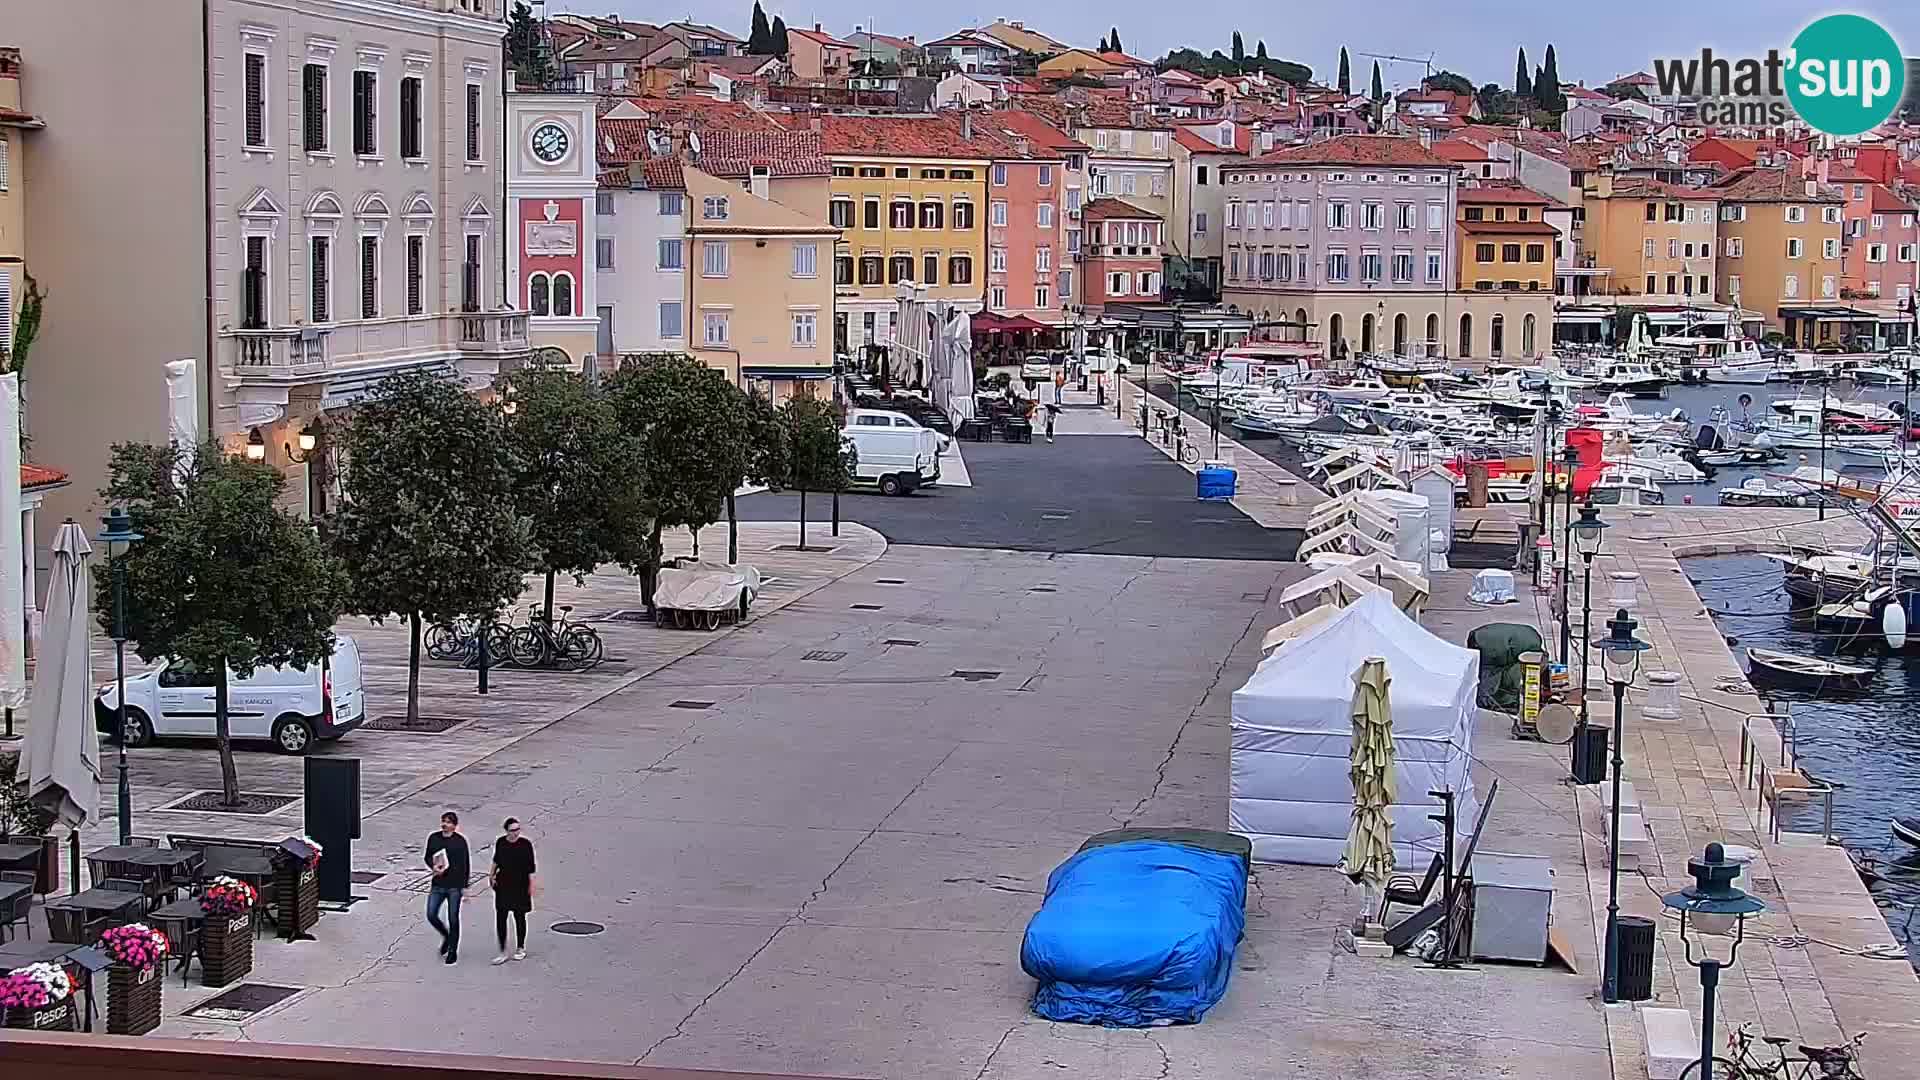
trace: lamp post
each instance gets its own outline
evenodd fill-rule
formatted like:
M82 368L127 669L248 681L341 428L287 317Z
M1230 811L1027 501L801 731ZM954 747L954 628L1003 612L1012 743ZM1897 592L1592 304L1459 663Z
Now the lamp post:
M119 825L119 844L130 844L132 832L130 784L127 756L127 714L124 653L127 640L126 619L126 570L123 556L144 536L132 529L130 517L124 507L116 507L103 519L104 529L97 539L106 545L110 559L114 600L114 621L112 638L116 656L116 731L118 747L117 801Z
M265 441L258 427L250 428L245 448L245 454L246 460L254 462L264 461L266 453L266 446Z
M1579 518L1568 527L1584 563L1583 605L1582 662L1580 685L1581 699L1575 731L1572 768L1576 782L1588 783L1592 768L1587 740L1590 711L1588 644L1591 637L1591 578L1593 561L1600 550L1607 524L1600 519L1597 511L1590 503L1582 507Z
M1680 916L1680 931L1688 964L1699 969L1702 989L1701 1067L1700 1080L1713 1080L1714 1004L1720 972L1736 963L1738 948L1743 940L1746 917L1766 911L1765 902L1744 892L1734 883L1740 872L1739 864L1726 862L1722 845L1716 841L1707 845L1701 858L1689 859L1688 870L1695 884L1662 897L1663 905ZM1707 936L1730 938L1725 961L1708 950ZM1700 956L1695 958L1696 942Z
M310 522L314 517L316 511L314 496L315 478L313 474L315 464L324 472L324 459L315 452L321 436L320 420L316 417L307 424L297 435L298 451L283 442L283 452L292 463L310 466L306 484L306 516ZM324 514L324 491L319 511ZM324 485L324 475L320 480Z
M1570 623L1569 590L1571 566L1572 531L1574 520L1574 474L1580 462L1580 451L1570 444L1563 449L1562 462L1564 467L1562 477L1566 498L1561 547L1561 580L1560 585L1561 615L1560 658L1563 665L1570 663Z
M1610 808L1609 851L1609 880L1603 980L1603 1002L1611 1004L1618 1002L1618 894L1620 833L1620 800L1623 766L1622 746L1625 692L1640 667L1640 654L1651 647L1634 635L1637 623L1623 607L1608 624L1610 634L1601 643L1608 676L1613 686L1615 711L1612 753L1612 804Z

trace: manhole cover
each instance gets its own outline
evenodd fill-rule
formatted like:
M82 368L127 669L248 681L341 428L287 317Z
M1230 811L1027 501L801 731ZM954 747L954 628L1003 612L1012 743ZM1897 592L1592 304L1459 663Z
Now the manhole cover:
M276 1005L301 992L304 988L250 983L244 983L205 1001L186 1011L185 1015L198 1018L222 1020L241 1020Z
M876 584L885 585L903 585L907 583L905 579L887 578L876 579Z
M253 816L270 814L300 800L301 796L285 794L242 794L238 806L225 806L223 793L216 791L198 791L157 808L165 810Z
M606 929L604 925L596 922L586 921L562 921L554 924L549 928L555 933L573 936L588 936L600 934Z
M351 881L356 884L370 884L387 876L385 872L371 871L353 871L350 875Z
M883 605L867 603L856 603L849 606L851 610L882 610Z
M465 718L421 716L410 719L402 713L381 715L363 725L369 729L435 734L443 733L458 725L467 722Z
M884 640L883 645L892 646L918 647L921 643L918 640L893 638Z
M950 677L962 679L968 681L988 681L996 679L1000 676L1001 671L985 670L963 670L957 669L951 672Z
M715 702L683 699L674 701L669 704L670 708L694 710L704 710L712 707Z
M1262 603L1266 602L1270 594L1270 590L1256 592L1249 592L1243 593L1242 598L1243 602L1249 602Z
M801 659L805 661L826 662L837 662L843 660L847 654L843 651L814 650L803 654Z

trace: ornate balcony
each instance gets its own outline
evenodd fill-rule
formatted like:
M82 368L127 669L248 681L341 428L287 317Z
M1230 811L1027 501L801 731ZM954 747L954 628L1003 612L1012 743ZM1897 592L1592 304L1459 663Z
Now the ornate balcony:
M220 367L236 404L284 409L294 388L315 388L323 395L344 395L388 375L415 368L435 368L453 371L471 384L485 384L506 361L525 359L530 353L527 311L501 310L490 312L457 312L348 321L324 326L221 331Z

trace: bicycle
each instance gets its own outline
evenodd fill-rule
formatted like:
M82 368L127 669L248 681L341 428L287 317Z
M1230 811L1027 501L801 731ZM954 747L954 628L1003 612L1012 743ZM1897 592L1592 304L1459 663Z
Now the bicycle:
M604 658L604 642L592 627L571 621L568 616L573 608L569 605L560 605L561 616L557 624L547 617L545 609L537 606L531 609L529 624L514 629L508 642L507 655L514 665L527 668L550 667L585 669L598 665Z
M430 625L425 632L424 648L431 659L466 662L474 658L478 650L480 621L471 615L462 615L452 619ZM487 623L487 640L489 656L503 663L507 660L510 641L514 628L514 613L510 613L504 621L498 620Z
M1728 1035L1733 1058L1713 1057L1713 1077L1720 1080L1866 1080L1857 1068L1859 1047L1867 1035L1863 1032L1838 1045L1821 1047L1798 1044L1798 1056L1790 1056L1785 1048L1794 1039L1774 1036L1754 1036L1751 1024L1743 1024ZM1697 1059L1684 1069L1679 1080L1699 1080L1703 1076L1702 1061ZM1771 1060L1763 1060L1755 1043L1763 1043L1773 1056Z
M1176 420L1173 426L1173 443L1175 459L1180 463L1190 465L1197 464L1200 459L1200 453L1198 447L1187 439L1184 426Z

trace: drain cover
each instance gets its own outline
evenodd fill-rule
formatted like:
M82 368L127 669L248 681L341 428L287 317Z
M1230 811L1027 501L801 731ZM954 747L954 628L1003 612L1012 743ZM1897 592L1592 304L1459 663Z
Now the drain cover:
M301 992L304 988L252 983L243 983L186 1011L185 1015L200 1018L222 1020L241 1020L276 1005Z
M351 881L356 884L370 884L381 879L386 876L386 872L372 871L352 871L350 875Z
M801 659L806 661L827 662L836 662L844 659L846 655L845 651L815 650L803 654Z
M588 936L600 934L606 929L603 924L589 921L562 921L554 924L549 928L555 933L572 936Z
M363 725L370 730L389 730L416 733L439 734L465 722L463 718L437 716L419 716L409 720L405 713L381 715Z
M881 610L883 606L878 604L864 603L856 603L849 606L851 610Z
M669 703L670 708L694 710L704 710L712 707L714 702L683 699Z
M997 679L1002 672L991 670L968 670L958 669L951 672L949 677L962 679L968 681L987 681Z
M889 646L897 646L916 647L921 644L918 640L892 638L884 640L883 644Z
M903 585L907 583L905 579L889 578L876 579L876 584L885 585Z

